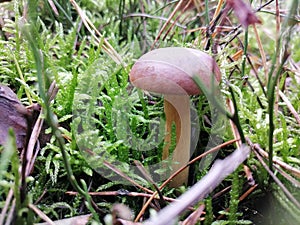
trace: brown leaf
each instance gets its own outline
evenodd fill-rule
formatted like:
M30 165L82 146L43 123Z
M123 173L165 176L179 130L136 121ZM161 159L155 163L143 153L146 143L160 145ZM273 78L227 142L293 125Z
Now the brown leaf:
M261 22L255 14L249 4L247 4L242 0L227 0L227 5L230 9L231 7L235 13L235 14L239 21L244 27L248 27L249 25L257 23L261 23Z
M0 145L3 145L6 141L9 128L12 127L15 133L16 139L17 148L19 149L23 148L25 144L27 131L28 127L26 116L28 110L22 104L17 97L17 95L8 87L4 85L0 84Z

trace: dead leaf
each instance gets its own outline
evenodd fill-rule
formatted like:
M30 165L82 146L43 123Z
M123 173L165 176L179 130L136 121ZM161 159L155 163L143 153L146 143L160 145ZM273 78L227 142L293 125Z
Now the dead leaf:
M25 145L26 138L28 126L26 117L26 113L29 111L22 104L15 93L8 87L4 85L0 84L0 145L3 145L6 141L9 128L12 127L15 133L16 139L17 148L22 149Z
M227 5L230 9L231 7L235 13L236 16L241 24L245 27L247 27L252 24L258 23L260 24L261 22L255 14L251 7L243 1L241 0L227 0Z

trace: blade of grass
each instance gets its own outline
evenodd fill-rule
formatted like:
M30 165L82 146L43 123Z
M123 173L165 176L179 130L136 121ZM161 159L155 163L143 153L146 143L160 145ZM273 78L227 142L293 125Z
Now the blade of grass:
M288 45L290 41L292 30L292 26L288 23L290 19L286 19L282 27L283 27L277 40L276 39L276 44L275 53L272 60L272 65L268 75L267 93L268 103L269 125L269 136L268 140L269 156L269 168L272 172L273 168L273 140L275 127L274 123L275 89L276 91L277 82L281 74L284 65L289 55L287 51L288 49ZM297 14L296 13L298 8L298 1L294 0L291 5L289 12L289 16L286 18L290 18ZM282 49L284 50L278 64L277 63L280 53ZM285 45L282 46L283 41L285 41ZM277 67L276 69L276 65L279 65Z
M92 201L91 196L80 187L74 175L69 161L69 157L65 149L64 144L64 140L62 135L59 129L57 120L50 107L50 104L46 104L49 102L49 97L46 93L45 82L46 79L44 71L45 70L43 56L37 45L38 41L31 35L35 33L33 30L34 28L28 24L24 24L22 28L22 32L24 36L27 40L32 51L34 58L36 66L39 89L40 96L43 101L43 107L45 111L47 121L52 130L53 135L56 137L57 142L62 154L64 165L66 169L67 174L69 181L75 190L82 195L85 199L87 203L87 208L92 212L93 216L96 221L101 222L98 214L95 210L92 205Z
M229 83L228 86L228 87L232 97L232 101L234 109L234 113L232 114L225 109L220 102L216 97L216 94L214 88L212 89L214 90L208 90L205 86L201 80L198 76L193 76L192 78L205 95L208 100L219 112L223 114L234 123L239 133L241 140L242 143L245 143L245 138L239 119L238 113L238 109L236 101L234 92ZM213 84L212 87L214 87Z

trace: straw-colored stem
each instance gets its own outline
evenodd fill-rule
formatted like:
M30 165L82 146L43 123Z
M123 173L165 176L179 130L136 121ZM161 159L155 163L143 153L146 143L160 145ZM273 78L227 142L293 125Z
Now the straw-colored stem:
M172 135L172 124L175 124L176 128L176 146L172 154L172 171L176 171L180 168L188 163L190 158L190 141L191 133L190 110L190 101L189 96L185 95L166 95L165 98L164 103L166 119L166 127L165 146L163 150L163 159L167 159L169 156L169 150L171 145ZM170 182L170 186L177 187L185 183L187 184L188 178L188 168L179 174Z

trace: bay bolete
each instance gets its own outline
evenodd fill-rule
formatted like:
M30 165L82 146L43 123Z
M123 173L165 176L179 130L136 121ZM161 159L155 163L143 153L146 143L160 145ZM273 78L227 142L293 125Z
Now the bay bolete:
M167 47L153 50L140 57L133 66L130 73L130 80L133 85L139 88L150 92L159 93L164 95L164 110L166 118L166 125L165 146L163 150L163 159L169 158L169 150L171 142L171 134L172 124L175 123L176 129L176 146L173 152L172 159L173 163L172 168L175 171L186 164L190 158L191 127L190 108L190 95L197 95L201 93L198 87L191 77L198 75L202 82L207 88L211 88L211 84L218 84L221 78L221 73L214 59L207 54L199 50L189 48L177 47ZM188 178L188 168L176 176L170 184L172 187L177 187L187 182Z

